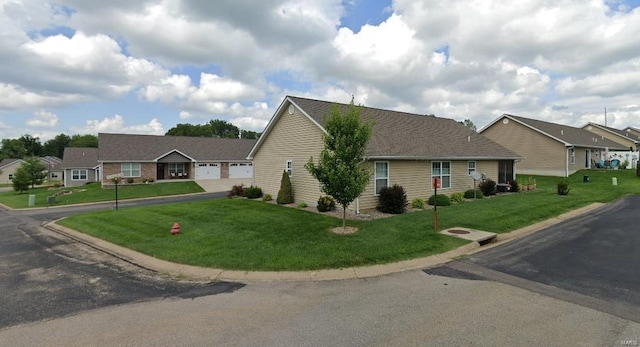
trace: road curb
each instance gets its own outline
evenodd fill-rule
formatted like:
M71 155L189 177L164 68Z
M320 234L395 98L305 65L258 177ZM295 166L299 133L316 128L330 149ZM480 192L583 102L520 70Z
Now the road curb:
M601 203L595 203L584 207L532 225L503 234L498 234L494 243L489 247L481 247L480 243L473 242L446 252L421 258L402 261L393 263L349 268L308 271L249 271L227 270L179 264L159 259L62 226L53 221L43 225L48 229L107 253L130 263L152 271L178 277L196 280L221 281L256 281L260 282L281 281L328 281L376 277L404 271L423 269L446 263L465 255L473 254L514 239L525 236L548 227L592 211L606 205Z

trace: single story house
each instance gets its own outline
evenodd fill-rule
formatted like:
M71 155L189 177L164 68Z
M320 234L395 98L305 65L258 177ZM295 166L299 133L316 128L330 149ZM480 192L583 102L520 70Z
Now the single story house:
M469 174L475 170L500 183L514 180L514 162L522 157L512 151L464 126L455 120L367 107L362 107L362 120L373 122L372 135L365 153L366 164L372 174L369 184L351 209L371 209L376 207L380 189L397 184L403 186L409 200L419 197L425 199L434 193L431 182L433 178L439 178L442 183L438 193L447 194L461 192L474 187L475 182ZM318 181L303 167L311 157L317 162L324 145L324 137L327 133L323 126L326 116L335 103L292 96L287 96L278 108L260 138L250 152L248 158L255 163L254 183L266 193L276 197L284 170L290 175L295 201L315 206L322 193ZM339 104L342 110L346 110L349 105Z
M3 159L0 163L0 184L11 184L15 171L26 161L22 159L9 158L11 159ZM39 158L41 162L46 168L50 180L54 181L61 180L62 176L61 162L60 158L49 156Z
M480 130L479 133L519 154L524 158L517 166L517 174L541 175L567 177L578 170L595 167L596 163L604 159L607 151L624 151L630 148L581 128L574 127L507 114L503 114Z
M633 127L630 126L622 130L630 137L634 139L640 140L640 129Z
M13 159L3 159L0 163L0 184L11 184L15 172L25 161L21 159Z
M70 187L83 185L92 182L100 181L100 167L98 161L98 148L82 147L65 147L63 155L63 161L61 166L64 170L63 177L63 183L65 187Z
M103 185L112 183L106 177L113 174L122 174L125 180L131 179L137 183L147 180L169 180L173 179L194 180L223 180L230 185L225 189L230 189L233 184L250 183L253 176L253 163L245 158L257 140L251 139L217 138L197 137L99 133L98 138L98 160L101 175L100 180Z
M582 128L602 137L607 138L624 146L630 151L639 151L640 139L627 131L613 128L589 122L590 123L585 124Z

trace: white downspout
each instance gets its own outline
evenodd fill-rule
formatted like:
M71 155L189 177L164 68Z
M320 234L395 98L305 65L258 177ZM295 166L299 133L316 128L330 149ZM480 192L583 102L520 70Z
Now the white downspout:
M570 149L568 146L566 149L565 167L565 177L568 177L569 175L569 153Z
M360 214L359 205L359 198L360 197L356 198L356 214Z

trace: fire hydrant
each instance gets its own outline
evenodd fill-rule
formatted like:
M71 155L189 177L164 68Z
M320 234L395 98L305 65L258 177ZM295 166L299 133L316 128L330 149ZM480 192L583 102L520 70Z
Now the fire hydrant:
M176 222L177 223L174 223L171 229L171 234L175 236L179 235L180 231L180 224Z

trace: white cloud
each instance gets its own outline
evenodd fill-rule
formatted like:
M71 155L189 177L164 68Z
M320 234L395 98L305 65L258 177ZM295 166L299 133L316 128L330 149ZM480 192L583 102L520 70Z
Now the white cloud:
M53 113L41 110L34 113L35 117L27 120L26 125L34 127L43 127L52 128L57 126L59 120L57 115Z
M154 118L147 124L127 125L123 117L117 114L110 118L106 117L101 120L91 120L87 121L85 126L80 128L73 128L74 132L84 134L113 133L130 133L141 134L162 135L166 132L158 119Z

